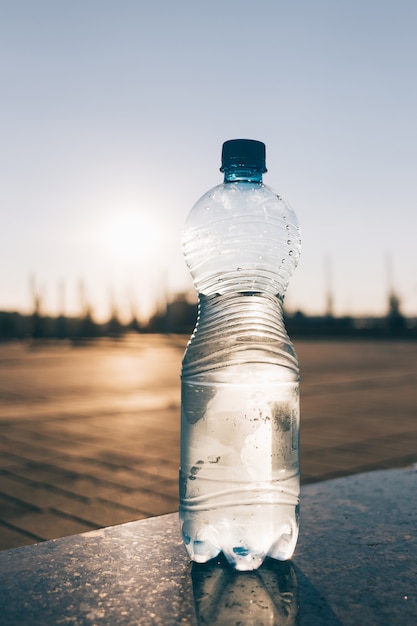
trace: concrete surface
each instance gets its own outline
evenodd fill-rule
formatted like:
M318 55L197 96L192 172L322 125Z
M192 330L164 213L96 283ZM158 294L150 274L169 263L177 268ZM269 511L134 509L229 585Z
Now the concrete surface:
M417 547L417 472L413 470L385 470L356 475L304 486L301 492L301 524L299 541L292 561L280 562L267 559L256 572L234 572L221 556L203 565L191 564L181 540L177 515L173 514L107 528L26 547L0 553L1 623L26 626L34 625L78 624L112 626L173 626L180 624L191 626L240 626L252 624L259 626L413 626L417 613L417 569L415 559Z

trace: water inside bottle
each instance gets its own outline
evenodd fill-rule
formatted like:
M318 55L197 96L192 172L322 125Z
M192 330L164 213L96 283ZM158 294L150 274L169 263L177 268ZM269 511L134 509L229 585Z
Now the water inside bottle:
M257 569L267 555L282 561L291 557L298 536L298 503L299 485L298 452L299 442L298 383L266 382L265 367L247 367L246 376L239 371L239 382L231 383L229 370L227 384L219 382L212 384L205 382L188 380L184 382L183 397L187 399L182 410L182 454L180 476L180 516L183 539L191 558L198 562L206 562L222 551L234 568L242 570ZM271 376L276 375L276 368L271 367Z

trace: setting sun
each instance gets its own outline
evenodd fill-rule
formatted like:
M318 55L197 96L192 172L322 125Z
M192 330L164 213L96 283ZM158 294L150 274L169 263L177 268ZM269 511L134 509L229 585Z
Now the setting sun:
M164 238L164 231L154 218L142 212L130 210L111 215L103 225L101 240L105 248L108 255L112 257L115 261L129 263L137 261L144 261L149 258L153 258L156 253L162 249Z

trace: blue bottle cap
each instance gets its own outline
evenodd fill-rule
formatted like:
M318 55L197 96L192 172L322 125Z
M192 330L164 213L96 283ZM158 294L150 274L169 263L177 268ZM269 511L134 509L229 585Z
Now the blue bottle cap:
M244 168L255 169L263 173L267 171L266 164L266 151L264 143L256 140L244 139L235 139L224 142L222 149L222 164L220 170L223 173L226 169L243 167Z

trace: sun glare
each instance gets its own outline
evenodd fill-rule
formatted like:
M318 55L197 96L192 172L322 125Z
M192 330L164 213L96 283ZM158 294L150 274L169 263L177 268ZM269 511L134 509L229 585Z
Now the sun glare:
M163 246L164 235L163 230L159 224L150 216L142 212L134 211L124 211L110 217L104 225L102 233L102 242L108 255L116 261L130 263L137 261L144 261L153 257Z

